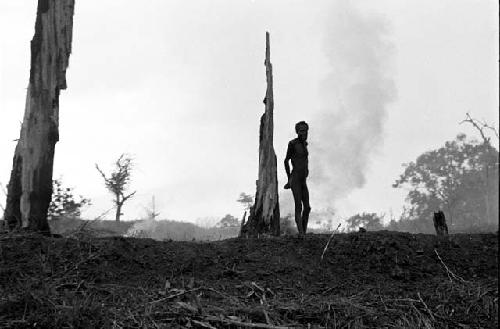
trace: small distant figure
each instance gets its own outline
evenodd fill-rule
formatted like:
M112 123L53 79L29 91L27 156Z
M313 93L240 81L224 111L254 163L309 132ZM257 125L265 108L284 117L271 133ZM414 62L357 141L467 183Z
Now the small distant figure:
M311 210L309 202L309 193L306 181L309 173L308 166L308 158L307 141L309 125L304 121L300 121L295 126L295 130L298 136L298 137L289 142L286 155L284 162L285 169L288 179L288 181L283 188L292 190L295 206L295 220L300 237L306 234L309 215ZM289 161L290 159L293 167L292 171L290 171Z
M439 212L434 212L433 221L436 232L437 235L440 236L444 235L448 235L448 228L446 222L445 216L442 210L437 211Z
M359 233L366 233L367 231L365 228L361 227L359 227Z

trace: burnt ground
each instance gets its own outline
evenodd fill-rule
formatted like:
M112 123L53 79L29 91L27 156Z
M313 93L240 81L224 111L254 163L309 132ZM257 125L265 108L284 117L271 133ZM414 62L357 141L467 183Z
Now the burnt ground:
M429 235L381 231L377 232L340 234L334 236L321 261L321 255L330 236L326 235L310 235L303 240L293 237L250 239L232 239L209 243L160 241L132 238L97 238L81 235L77 238L51 238L30 234L0 234L0 327L27 328L278 328L286 327L339 328L498 328L498 234L451 235L448 240Z

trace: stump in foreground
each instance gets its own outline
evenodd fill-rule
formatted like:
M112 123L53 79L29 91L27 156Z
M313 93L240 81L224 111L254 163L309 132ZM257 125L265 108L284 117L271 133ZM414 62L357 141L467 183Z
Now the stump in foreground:
M436 232L438 236L448 235L448 229L444 213L440 210L438 212L434 212L433 221Z

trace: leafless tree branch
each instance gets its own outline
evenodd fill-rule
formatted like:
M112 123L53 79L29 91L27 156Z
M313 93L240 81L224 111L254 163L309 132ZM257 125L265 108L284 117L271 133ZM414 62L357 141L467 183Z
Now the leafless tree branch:
M499 138L499 134L495 127L491 126L485 122L477 119L472 118L468 112L466 114L466 119L462 120L459 124L465 123L469 123L473 125L479 132L485 144L489 144L490 140L490 138L485 135L484 130L487 129L491 130L497 138Z
M124 203L126 201L134 195L135 195L137 191L135 191L129 194L130 195L123 196L123 199L122 199Z

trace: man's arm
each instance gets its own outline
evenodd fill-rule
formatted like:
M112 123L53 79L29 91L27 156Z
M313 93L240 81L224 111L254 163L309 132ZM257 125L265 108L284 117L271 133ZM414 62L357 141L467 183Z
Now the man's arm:
M284 164L285 169L288 179L290 179L291 172L290 171L289 161L291 160L292 153L292 149L293 147L291 143L289 143L288 146L287 152L285 157Z
M285 170L288 178L290 178L291 173L290 172L289 160L290 160L289 158L285 158L284 163Z
M291 160L293 150L293 146L291 142L288 145L288 147L284 162L285 169L287 176L288 179L286 184L285 184L284 188L287 189L291 188L291 175L289 163L289 160Z

